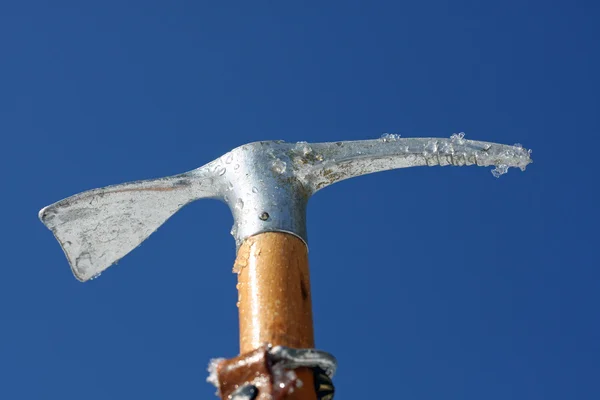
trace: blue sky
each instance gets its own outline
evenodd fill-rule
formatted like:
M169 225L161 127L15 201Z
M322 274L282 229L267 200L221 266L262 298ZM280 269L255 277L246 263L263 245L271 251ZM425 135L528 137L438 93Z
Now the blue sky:
M498 180L483 168L411 168L347 180L318 193L309 203L308 218L316 345L338 357L337 399L598 399L600 366L599 273L596 250L598 227L596 150L599 145L599 7L594 1L428 1L416 2L212 2L194 1L94 2L37 1L3 2L0 6L0 162L3 174L0 288L0 399L211 399L215 389L204 382L209 358L237 354L237 315L230 212L222 202L203 201L187 206L137 249L97 279L82 285L73 277L59 245L37 218L38 209L77 192L121 182L169 175L197 168L245 142L274 139L314 142L371 139L389 131L406 136L448 136L464 130L469 138L532 147L534 162L525 173L513 170Z

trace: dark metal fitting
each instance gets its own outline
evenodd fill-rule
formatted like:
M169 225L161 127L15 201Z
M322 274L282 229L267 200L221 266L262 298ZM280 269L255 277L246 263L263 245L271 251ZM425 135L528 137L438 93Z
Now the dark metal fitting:
M314 349L298 349L281 346L277 346L269 348L269 354L271 355L273 362L281 365L287 369L294 369L303 367L314 368L319 368L322 370L331 378L334 374L337 368L337 361L334 356L326 352Z
M229 395L228 398L230 400L253 400L257 397L258 393L258 389L255 385L247 384L242 386L241 386Z
M318 400L332 400L334 391L331 377L335 372L337 365L335 358L328 353L313 349L296 349L280 346L265 345L253 351L228 360L220 360L212 363L210 381L218 387L218 395L224 400L282 400L296 390L314 390L309 386L305 386L294 370L300 369L313 370L314 388Z

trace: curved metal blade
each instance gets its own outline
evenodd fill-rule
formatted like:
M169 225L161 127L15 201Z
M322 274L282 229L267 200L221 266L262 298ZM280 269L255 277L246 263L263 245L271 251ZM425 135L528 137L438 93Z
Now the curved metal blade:
M51 230L63 249L74 275L81 281L86 281L98 275L138 246L171 216L186 204L200 198L212 198L218 196L213 187L209 168L202 168L183 174L164 178L126 183L87 191L67 198L44 208L39 213L39 218Z
M310 144L269 141L250 143L239 147L208 164L187 173L170 177L128 183L92 190L67 198L41 210L39 216L60 243L77 279L85 281L97 275L138 246L172 215L189 202L203 198L223 199L229 206L234 217L233 235L238 246L247 238L258 233L270 231L287 232L307 241L305 214L307 201L316 191L341 180L381 171L417 166L454 165L496 166L502 174L508 167L525 168L531 161L530 152L522 147L466 140L461 135L453 135L452 139L430 138L398 138L393 136L384 139Z
M336 182L357 176L394 169L419 166L459 166L470 165L485 166L518 167L523 171L531 161L530 152L519 145L512 146L480 141L465 140L461 137L454 137L450 139L438 138L398 138L383 140L350 141L333 143L301 144L308 150L313 160L300 167L297 175L315 192Z

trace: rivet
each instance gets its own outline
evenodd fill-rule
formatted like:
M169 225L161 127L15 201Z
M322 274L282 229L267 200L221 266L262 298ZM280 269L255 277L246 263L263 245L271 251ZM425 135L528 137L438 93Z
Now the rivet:
M263 221L265 221L269 219L269 214L267 212L263 212L259 215L259 219Z

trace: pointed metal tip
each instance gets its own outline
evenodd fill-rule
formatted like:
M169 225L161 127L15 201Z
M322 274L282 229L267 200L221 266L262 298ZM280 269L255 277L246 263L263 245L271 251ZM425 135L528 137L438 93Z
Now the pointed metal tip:
M45 224L45 217L46 213L50 206L47 206L43 208L38 212L38 218L39 218L41 222Z

